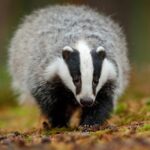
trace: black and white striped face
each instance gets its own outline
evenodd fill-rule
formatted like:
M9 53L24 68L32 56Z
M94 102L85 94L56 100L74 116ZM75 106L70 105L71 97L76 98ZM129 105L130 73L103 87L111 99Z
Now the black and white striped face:
M106 57L105 49L104 48L100 46L95 49L91 49L84 41L81 41L77 43L77 44L74 48L69 46L65 46L63 49L62 54L62 59L58 59L53 65L50 65L47 69L47 76L51 76L55 74L59 75L59 76L65 85L66 86L72 91L75 96L76 99L81 106L86 106L88 107L93 105L95 101L97 93L98 93L103 85L110 79L112 80L116 78L116 74L115 67Z
M68 46L64 47L62 54L64 60L66 64L69 71L70 77L71 75L72 82L74 86L74 93L76 98L80 105L85 106L92 106L94 103L97 94L100 89L105 82L110 78L115 78L116 75L114 67L106 58L106 54L104 48L100 46L93 50L90 50L90 49L85 42L81 41L76 45L76 49ZM70 86L71 88L71 83Z

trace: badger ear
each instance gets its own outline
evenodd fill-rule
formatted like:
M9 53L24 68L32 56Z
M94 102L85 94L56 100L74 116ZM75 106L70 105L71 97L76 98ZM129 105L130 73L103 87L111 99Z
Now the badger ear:
M100 59L104 59L106 57L106 53L104 47L100 46L96 49L97 54L98 54Z
M66 60L68 59L70 55L73 51L73 49L71 47L67 46L66 45L63 49L62 54L63 59Z

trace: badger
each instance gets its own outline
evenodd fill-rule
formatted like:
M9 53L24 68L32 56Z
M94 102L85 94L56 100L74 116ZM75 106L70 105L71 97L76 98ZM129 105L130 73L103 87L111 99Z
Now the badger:
M116 104L118 98L123 92L128 84L129 64L127 56L127 44L125 36L120 26L109 17L87 6L82 6L68 5L64 6L56 5L37 10L30 15L25 17L12 38L9 49L9 69L12 77L14 89L18 91L22 100L30 99L34 99L40 108L42 113L46 116L53 127L59 127L67 125L73 111L77 108L81 108L82 110L80 125L100 125L109 118L112 111Z

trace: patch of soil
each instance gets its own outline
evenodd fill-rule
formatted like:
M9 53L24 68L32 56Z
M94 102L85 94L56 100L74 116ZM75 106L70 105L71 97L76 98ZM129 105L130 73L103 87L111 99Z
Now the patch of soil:
M25 149L32 150L37 149L49 150L47 149L72 150L80 150L84 149L91 150L107 150L109 149L114 150L118 149L119 150L131 150L129 149L135 150L139 149L146 150L150 149L150 133L146 136L138 135L137 128L143 126L144 122L133 122L129 125L123 126L118 127L114 125L105 124L101 127L95 129L95 127L87 127L86 125L86 130L84 129L85 127L84 126L82 132L81 129L72 131L67 131L67 129L50 129L36 130L32 132L26 132L22 133L15 131L17 132L6 133L0 136L0 149ZM58 130L53 133L54 130Z

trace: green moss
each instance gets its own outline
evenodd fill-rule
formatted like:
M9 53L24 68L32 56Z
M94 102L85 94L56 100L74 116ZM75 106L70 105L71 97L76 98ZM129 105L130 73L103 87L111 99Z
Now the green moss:
M7 122L1 119L0 122L0 128L3 128L7 126Z
M6 68L7 67L4 67L0 66L0 106L5 105L9 105L16 104L15 99L15 98L11 89L11 84L10 86L11 81L10 77Z
M29 109L25 107L14 107L12 110L13 114L17 115L18 116L23 116L31 114L30 113Z
M50 130L43 130L43 135L49 136L47 135L52 135L60 133L72 131L72 129L68 128L67 128L63 127L65 128L54 128Z
M100 136L104 134L109 133L111 131L108 129L104 129L106 130L101 130L94 132L90 132L90 135Z
M115 110L114 111L115 114L120 114L126 112L127 108L127 105L124 103L118 103L118 104Z
M150 106L150 99L149 97L146 101L146 105L149 106Z
M145 124L145 125L139 128L138 130L139 132L150 131L150 124Z
M32 142L32 136L25 136L25 141L28 142Z

